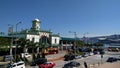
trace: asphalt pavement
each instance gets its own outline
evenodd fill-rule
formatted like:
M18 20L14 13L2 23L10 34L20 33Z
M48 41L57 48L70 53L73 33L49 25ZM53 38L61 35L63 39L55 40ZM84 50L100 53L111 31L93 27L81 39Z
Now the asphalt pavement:
M97 68L105 64L106 64L106 62L107 58L111 56L116 57L120 56L120 52L107 52L104 56L103 54L103 58L101 58L101 55L97 54L99 55L95 55L84 58L78 59L73 60L73 61L80 62L81 66L80 64L80 67L77 68L84 68L84 66L83 62L86 61L88 66L90 67L88 68L93 68L93 67ZM55 59L65 55L66 54L65 50L64 52L59 52L58 54L48 55L46 57L48 60ZM62 68L64 64L68 63L69 62L71 61L57 60L55 61L51 61L56 63L56 66L52 68ZM4 68L4 66L1 66L2 64L3 65L8 63L10 62L0 62L0 64L1 67L0 68ZM38 68L38 66L32 66L34 67L28 66L25 67L28 68Z

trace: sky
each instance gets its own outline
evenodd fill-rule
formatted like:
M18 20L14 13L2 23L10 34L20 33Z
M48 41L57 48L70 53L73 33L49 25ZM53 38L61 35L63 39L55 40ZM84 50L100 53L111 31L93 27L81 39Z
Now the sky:
M70 37L74 37L74 33L75 31L78 37L83 37L84 35L89 37L100 36L104 35L103 36L116 34L120 34L120 0L0 0L0 32L5 32L7 35L8 31L8 24L10 24L14 26L14 30L18 22L22 22L22 23L18 25L18 31L25 29L30 29L32 25L32 21L37 18L37 19L41 20L41 24L40 25L42 30L50 30L54 33L56 34L59 33L61 37L62 36ZM69 33L70 30L73 33Z

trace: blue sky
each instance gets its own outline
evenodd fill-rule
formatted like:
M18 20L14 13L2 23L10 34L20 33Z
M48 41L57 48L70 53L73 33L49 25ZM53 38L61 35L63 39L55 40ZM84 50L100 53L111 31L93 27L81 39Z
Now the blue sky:
M41 29L46 30L47 30L51 29L53 33L60 33L61 36L72 36L74 35L70 33L67 31L71 31L76 32L78 37L82 37L83 35L84 34L88 32L89 33L85 35L88 36L96 36L105 35L120 34L120 0L0 0L0 32L4 32L7 33L8 31L8 24L12 24L15 28L16 23L21 22L19 21L23 22L17 26L19 26L18 28L19 32L21 29L27 29L31 28L32 23L30 22L36 18L40 19L42 23L41 24Z

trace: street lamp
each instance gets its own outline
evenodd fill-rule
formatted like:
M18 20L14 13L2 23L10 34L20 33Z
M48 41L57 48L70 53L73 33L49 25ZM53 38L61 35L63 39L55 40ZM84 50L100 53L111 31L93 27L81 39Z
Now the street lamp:
M10 54L12 57L12 52L13 40L13 35L10 36L12 36L10 48ZM11 34L13 34L13 25L9 24L7 25L11 27L8 28L11 28L9 29ZM12 62L12 59L9 61Z
M87 39L86 35L90 33L87 32L83 34L84 42L88 43L88 39ZM85 41L85 39L86 39L86 40Z
M75 49L75 55L76 53L77 49L76 51L77 46L76 42L77 36L76 32L72 31L69 31L69 33L73 33L74 35L75 41L73 49L74 47ZM76 65L75 64L75 66L76 66Z
M23 22L18 22L16 25L16 36L17 34L17 26Z
M76 40L77 36L76 32L70 31L69 32L69 33L73 33L74 34L75 42L74 44L75 48L75 54L76 52Z
M16 34L15 32L16 39L15 44L16 42L15 51L15 60L16 62L16 58L17 46L17 29L18 25L22 23L23 22L20 22L16 23Z

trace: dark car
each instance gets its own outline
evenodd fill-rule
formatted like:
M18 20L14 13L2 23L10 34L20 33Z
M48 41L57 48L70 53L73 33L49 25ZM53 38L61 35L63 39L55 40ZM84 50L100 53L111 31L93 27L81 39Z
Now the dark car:
M78 62L72 61L68 63L63 66L62 68L71 68L80 66L80 63Z
M117 61L117 58L113 57L109 57L106 62L113 62Z
M65 58L64 61L67 61L75 59L75 55L72 55L68 54L70 55L65 55L64 58Z
M120 56L116 59L120 61Z
M3 60L4 62L12 60L14 60L13 55L5 55L3 58Z
M93 51L94 55L98 54L98 51Z
M46 61L48 60L44 58L40 58L38 59L34 59L36 60L32 61L30 65L33 66L34 66L48 62Z
M99 51L99 53L103 55L104 54L106 53L103 51Z

